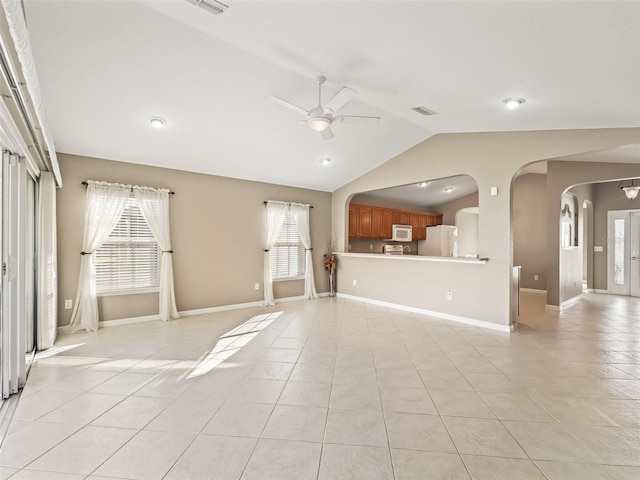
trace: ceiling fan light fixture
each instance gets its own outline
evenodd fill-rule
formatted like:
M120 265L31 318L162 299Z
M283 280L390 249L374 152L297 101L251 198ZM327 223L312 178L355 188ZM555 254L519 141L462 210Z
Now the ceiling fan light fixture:
M526 102L527 101L523 98L519 97L510 97L503 99L503 101L509 109L515 109Z
M330 127L331 121L329 118L322 116L316 116L314 117L310 117L307 121L307 123L312 130L319 132L321 132Z
M623 190L626 196L629 200L634 200L638 195L640 191L640 185L636 185L634 184L634 180L632 179L630 185L624 186L620 186L621 190Z

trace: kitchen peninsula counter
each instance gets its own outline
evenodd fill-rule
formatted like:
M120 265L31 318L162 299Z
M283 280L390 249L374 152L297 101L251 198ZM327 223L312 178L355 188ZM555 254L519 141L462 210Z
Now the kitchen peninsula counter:
M408 261L431 262L438 262L462 264L483 264L487 263L488 259L484 258L475 259L471 258L457 257L430 256L416 255L411 254L403 255L392 255L381 253L360 253L338 252L333 252L333 255L345 257L362 258Z

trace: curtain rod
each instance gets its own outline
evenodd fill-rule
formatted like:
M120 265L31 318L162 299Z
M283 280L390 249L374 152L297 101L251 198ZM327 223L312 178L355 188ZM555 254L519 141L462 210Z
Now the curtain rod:
M278 203L282 203L290 206L294 204L296 204L296 202L276 202ZM265 206L269 203L275 201L265 201L263 202ZM298 204L301 205L307 205L311 208L314 208L313 205L307 204Z
M87 181L84 181L80 183L86 187L88 186L88 182ZM175 195L175 192L171 191L170 190L169 195ZM131 190L133 190L133 187L131 187Z

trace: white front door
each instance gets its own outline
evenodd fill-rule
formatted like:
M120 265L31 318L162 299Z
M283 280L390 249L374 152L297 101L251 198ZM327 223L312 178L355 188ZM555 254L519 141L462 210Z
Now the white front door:
M614 294L640 296L640 210L612 211L608 212L608 292Z

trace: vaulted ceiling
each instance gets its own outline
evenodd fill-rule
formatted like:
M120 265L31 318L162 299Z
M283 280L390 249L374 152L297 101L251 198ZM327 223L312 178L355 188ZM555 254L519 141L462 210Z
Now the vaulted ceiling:
M637 56L640 49L640 2L376 1L261 1L226 0L229 9L218 17L184 0L98 1L24 0L27 22L47 110L58 152L62 152L330 191L334 190L436 133L640 126L640 63ZM310 110L317 104L316 74L328 77L323 94L327 100L345 84L359 92L339 113L382 117L378 124L334 124L335 138L325 141L305 124L275 125L301 120L300 114L265 100L271 94ZM507 110L502 99L513 95L527 100L519 109ZM148 120L156 115L167 120L165 129L152 129ZM411 108L424 105L438 114L422 117ZM329 166L319 164L323 157L331 157Z

